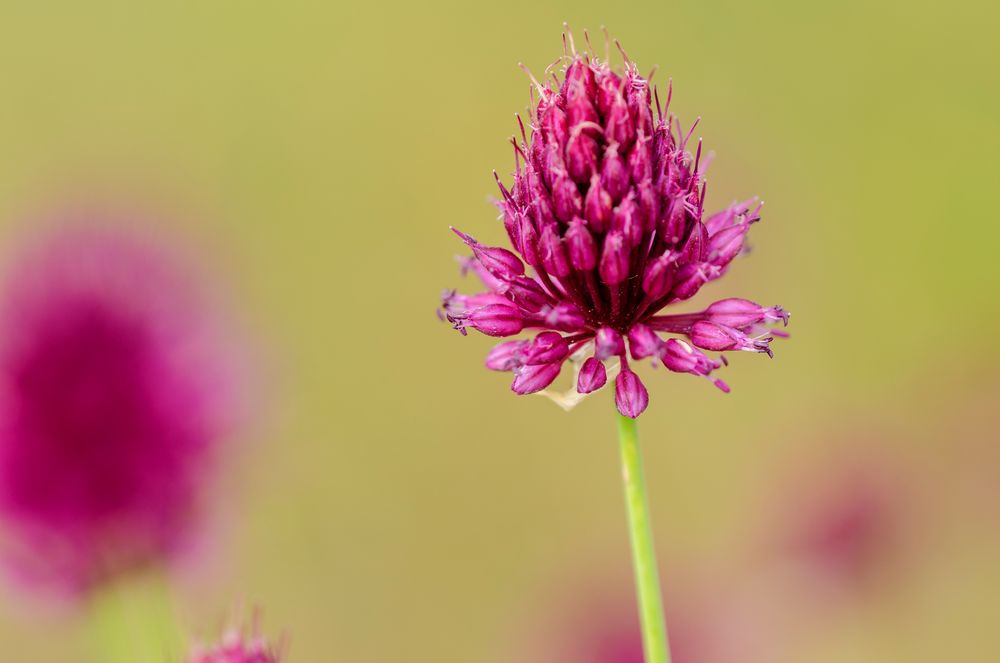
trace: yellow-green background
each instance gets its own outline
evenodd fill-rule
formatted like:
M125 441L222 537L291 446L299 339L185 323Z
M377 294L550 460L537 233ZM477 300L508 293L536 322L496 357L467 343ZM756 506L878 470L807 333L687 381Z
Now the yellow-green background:
M998 168L997 10L985 2L464 2L7 2L0 11L0 217L7 236L37 209L68 196L154 201L174 214L173 233L197 241L227 284L261 350L267 406L247 437L252 444L230 476L208 570L181 582L178 612L186 629L209 636L239 603L262 606L266 630L291 634L290 662L510 661L509 648L558 577L628 561L610 395L602 393L567 415L541 398L511 396L505 378L481 369L488 339L458 336L433 316L440 289L458 284L452 223L486 239L497 239L491 169L509 173L513 114L527 104L527 83L516 62L541 70L559 54L562 20L578 28L608 25L644 70L659 63L658 81L675 80L674 107L686 124L699 114L706 146L718 152L709 174L711 208L754 193L766 199L764 221L752 233L754 252L698 300L742 295L793 311L792 340L778 343L776 358L736 355L724 376L734 389L727 397L697 379L647 370L652 406L641 419L657 534L665 558L726 557L776 473L819 448L870 432L918 468L930 521L948 524L925 541L934 562L907 577L891 599L869 601L849 620L805 646L807 661L986 661L995 659L1000 581L997 504L949 505L970 466L996 479L1000 465L964 461L967 449L996 443ZM91 661L84 624L64 605L54 613L9 590L0 601L0 660L30 662Z

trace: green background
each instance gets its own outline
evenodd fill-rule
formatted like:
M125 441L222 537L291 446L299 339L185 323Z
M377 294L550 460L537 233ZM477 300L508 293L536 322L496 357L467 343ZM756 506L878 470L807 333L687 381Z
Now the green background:
M698 297L698 304L738 295L792 310L791 340L776 343L776 359L740 354L722 376L734 389L726 397L701 380L643 368L652 403L640 422L667 593L690 560L732 565L781 476L838 448L875 447L904 464L915 486L916 537L896 579L796 644L794 661L985 661L995 656L1000 540L996 454L998 226L995 218L1000 121L995 8L984 2L847 2L322 3L316 2L7 3L0 13L0 217L8 239L53 201L84 198L142 201L169 212L172 233L195 243L228 288L259 350L264 396L239 463L228 473L205 561L177 580L177 609L184 630L209 638L242 605L261 606L266 632L290 635L290 661L526 661L536 654L513 653L561 604L553 598L603 574L619 579L628 559L611 397L604 391L567 415L542 398L512 396L506 378L481 368L490 340L457 335L433 315L440 289L461 285L453 258L461 246L446 228L454 224L484 240L499 241L491 170L510 173L513 113L526 107L528 86L518 61L539 72L561 53L561 22L596 32L605 23L644 71L659 63L656 81L674 80L674 108L686 126L699 114L706 147L718 153L709 172L709 208L760 193L767 205L751 236L754 252ZM93 661L85 622L72 606L42 604L10 588L0 599L0 659L14 661Z

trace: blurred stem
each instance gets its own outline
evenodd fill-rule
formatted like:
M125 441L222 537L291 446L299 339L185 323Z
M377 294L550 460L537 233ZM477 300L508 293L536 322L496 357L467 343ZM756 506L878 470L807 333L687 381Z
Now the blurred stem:
M670 663L670 657L657 563L654 547L646 487L636 421L618 414L618 426L627 511L643 643L644 658L646 663Z
M95 591L90 597L88 629L93 640L95 661L102 663L158 663L181 660L181 635L175 620L168 585L163 576L157 575L139 583L111 582Z

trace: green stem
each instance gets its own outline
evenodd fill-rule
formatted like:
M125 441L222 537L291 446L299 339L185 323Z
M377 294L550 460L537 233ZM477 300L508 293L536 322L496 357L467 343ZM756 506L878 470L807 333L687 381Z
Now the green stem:
M670 657L658 570L653 541L648 501L636 423L634 419L619 415L618 426L627 511L643 643L645 663L670 663Z
M89 613L89 626L97 659L104 663L159 663L177 659L181 655L180 634L174 619L169 590L163 577L155 576L139 582L113 581L97 590L90 598Z

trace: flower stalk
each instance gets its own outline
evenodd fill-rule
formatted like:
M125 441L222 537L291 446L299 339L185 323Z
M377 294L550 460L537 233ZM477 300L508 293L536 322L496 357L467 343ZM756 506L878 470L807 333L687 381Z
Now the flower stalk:
M105 584L88 596L88 626L97 658L104 663L155 663L177 660L181 652L182 636L176 622L171 595L166 578L154 573L152 578L137 583L120 581Z
M642 636L645 663L670 663L670 656L657 563L654 547L649 507L638 436L636 419L618 414L618 426L621 458L628 520Z

